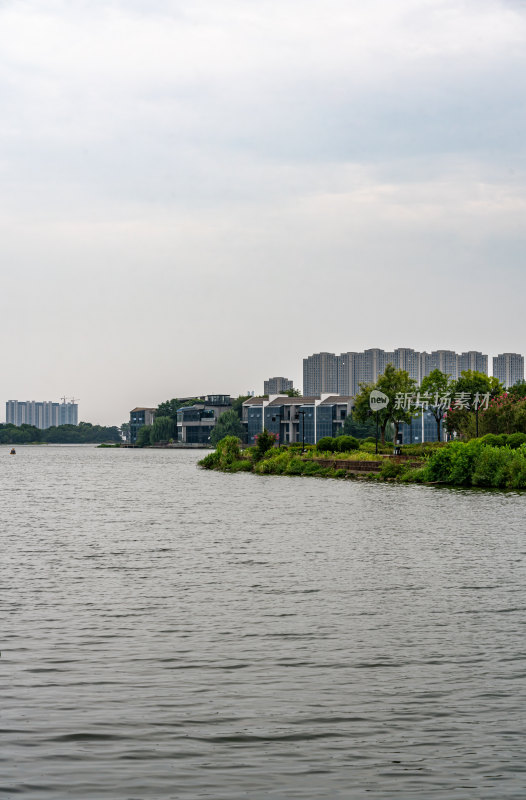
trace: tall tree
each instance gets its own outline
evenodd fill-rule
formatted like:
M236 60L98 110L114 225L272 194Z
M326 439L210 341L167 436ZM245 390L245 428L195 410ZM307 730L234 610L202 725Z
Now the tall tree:
M489 392L491 397L499 395L504 391L503 386L496 377L486 375L485 373L472 370L468 370L461 372L460 378L453 382L452 388L454 393L467 392L473 395L478 392L482 394Z
M155 411L155 417L170 417L175 422L177 422L177 410L183 407L190 406L196 404L203 403L203 400L198 398L193 398L182 401L174 397L173 399L161 402Z
M150 425L144 425L139 428L136 439L136 445L139 447L150 446L150 437L152 426Z
M526 381L520 380L508 389L508 393L516 400L526 398Z
M438 369L434 369L428 376L424 377L421 383L420 390L421 394L429 394L431 398L429 405L429 409L433 414L437 427L437 441L441 440L441 422L447 409L442 401L446 398L452 396L453 386L453 382L449 376Z
M249 399L250 395L240 396L236 398L232 399L231 403L233 412L234 410L240 419L242 418L242 407L244 402Z
M167 416L156 416L152 425L150 435L150 441L152 445L157 442L168 441L174 436L174 430L175 424L171 417Z
M360 384L360 391L356 397L353 412L354 418L361 422L365 422L370 419L373 413L369 405L369 398L372 390L376 389L387 395L390 401L388 405L378 413L382 444L385 444L385 432L388 424L392 423L395 430L395 441L397 437L400 423L410 423L413 415L410 410L396 407L395 398L397 394L414 394L416 389L416 383L409 375L407 371L396 369L390 362L386 367L384 373L380 375L375 384Z
M244 435L244 428L236 411L231 409L222 413L212 431L210 437L211 444L215 447L219 441L228 436L238 437L239 439L243 439Z
M475 434L475 425L473 412L469 409L456 404L457 399L462 397L473 399L478 393L481 398L488 393L491 399L503 394L503 387L497 378L489 376L479 371L467 370L462 372L460 378L453 382L451 387L452 393L452 406L447 412L445 423L449 432L454 431L463 436L469 437Z

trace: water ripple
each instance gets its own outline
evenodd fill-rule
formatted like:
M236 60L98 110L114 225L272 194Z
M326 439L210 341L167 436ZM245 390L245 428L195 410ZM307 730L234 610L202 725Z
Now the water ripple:
M526 702L524 495L402 486L202 473L195 468L196 453L99 450L87 447L19 448L16 459L1 458L0 648L0 796L45 800L270 800L455 800L524 798Z

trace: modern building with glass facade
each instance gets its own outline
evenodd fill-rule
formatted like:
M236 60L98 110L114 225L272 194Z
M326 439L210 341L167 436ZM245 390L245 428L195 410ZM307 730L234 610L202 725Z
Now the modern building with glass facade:
M11 400L6 402L6 423L18 426L25 424L32 425L40 429L67 424L78 425L78 404L71 402L58 403L50 401L21 401Z
M145 425L152 425L154 420L155 412L156 408L140 407L135 407L130 413L130 443L135 444L139 429Z
M255 437L265 429L279 437L278 441L283 444L302 442L314 444L324 436L336 436L341 433L346 418L351 410L352 398L329 394L318 396L288 397L283 395L271 396L267 399L261 398L250 398L244 402L242 419L247 429L247 440L250 445L255 444Z
M182 406L177 411L177 433L176 437L178 442L193 444L207 444L212 430L222 413L232 408L230 395L204 395L191 398L178 398L182 404L186 400L198 400L191 405ZM145 425L152 425L154 421L156 408L136 407L130 413L130 443L135 445L139 429Z
M493 376L497 378L506 388L513 386L516 382L524 380L524 358L521 354L513 353L503 353L493 358Z
M288 391L293 389L293 381L283 377L274 377L264 381L264 394L270 395L271 394L277 394Z
M232 407L230 395L206 395L202 403L182 407L177 412L177 438L178 442L190 444L209 444L210 435L220 416Z
M354 396L358 393L360 383L374 383L390 362L396 369L405 369L417 384L434 369L438 369L456 379L460 376L461 372L468 369L476 370L488 374L488 357L478 351L470 351L459 354L448 350L437 350L430 353L416 351L409 348L399 348L392 351L386 351L379 349L369 349L362 352L349 351L338 355L325 352L311 355L303 360L303 393L309 396L328 392Z
M435 417L430 410L424 413L424 428L423 432L424 438L422 441L422 416L421 412L418 416L413 417L410 424L401 424L399 428L399 433L401 436L401 444L417 444L417 443L437 441L437 425ZM440 440L444 440L445 431L442 419L441 421L441 433Z

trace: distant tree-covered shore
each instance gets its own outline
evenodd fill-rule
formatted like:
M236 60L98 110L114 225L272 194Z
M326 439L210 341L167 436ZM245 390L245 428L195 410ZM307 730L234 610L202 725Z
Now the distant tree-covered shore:
M121 442L122 440L118 426L106 427L85 422L81 422L77 425L66 424L42 430L34 426L25 424L18 426L10 424L0 424L0 444L19 444L42 443L73 444L81 444L109 442Z

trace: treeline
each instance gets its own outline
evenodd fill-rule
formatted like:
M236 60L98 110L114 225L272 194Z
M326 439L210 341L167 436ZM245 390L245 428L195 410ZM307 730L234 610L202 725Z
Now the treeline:
M520 381L506 390L497 379L480 372L467 370L456 380L437 369L424 378L419 387L406 371L397 369L388 363L383 374L372 384L360 384L360 391L356 396L352 413L345 422L343 432L357 438L364 438L356 425L369 426L369 435L373 435L374 415L370 408L369 398L372 390L380 390L391 399L389 405L377 413L382 443L385 441L386 430L393 429L395 439L402 424L410 424L411 420L421 416L421 407L408 408L393 402L396 395L413 396L427 395L429 399L426 405L435 418L437 428L436 439L440 440L442 425L452 435L467 440L486 434L509 434L517 432L526 432L526 381ZM489 397L488 407L480 406L479 413L456 402L456 398L473 398ZM442 402L446 397L450 402L449 407Z
M82 422L77 425L66 424L42 430L34 426L25 424L18 426L10 424L0 424L0 444L48 443L75 444L111 442L122 442L119 428L115 426L106 427Z

